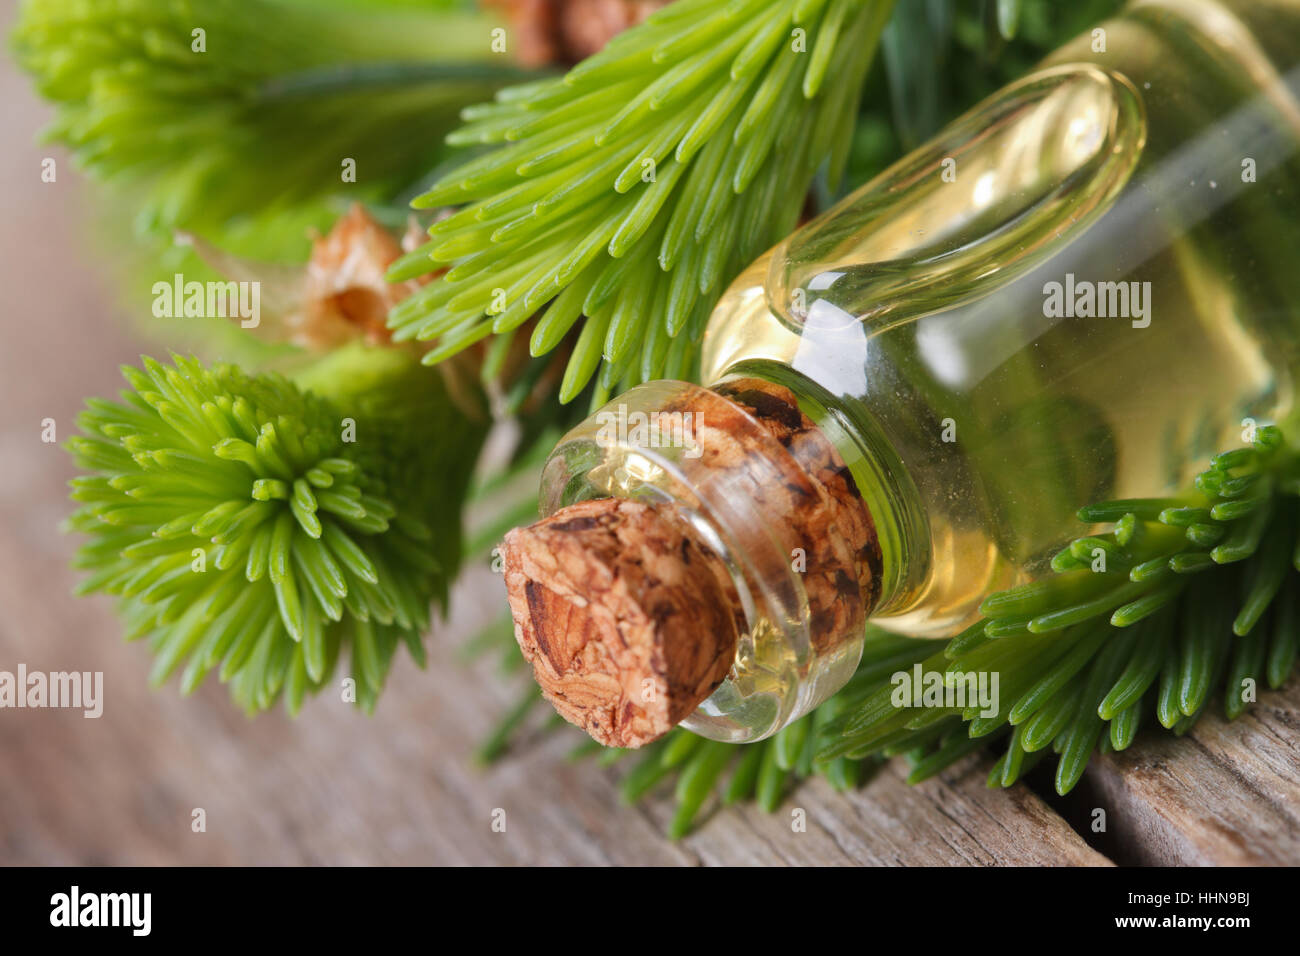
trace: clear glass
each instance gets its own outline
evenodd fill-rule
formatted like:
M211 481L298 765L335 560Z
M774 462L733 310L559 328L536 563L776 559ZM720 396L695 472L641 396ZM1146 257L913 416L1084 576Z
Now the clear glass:
M1183 487L1209 454L1239 442L1244 420L1271 421L1289 413L1298 342L1300 202L1300 0L1142 0L1051 56L1041 70L1000 92L754 263L721 300L707 327L701 380L712 385L741 374L787 386L844 457L876 522L885 581L872 623L912 636L947 637L974 621L984 595L1045 574L1051 555L1084 530L1073 518L1078 506L1101 498L1160 495ZM687 726L716 739L756 739L774 731L836 690L855 667L861 644L830 667L810 659L797 582L762 555L768 525L733 501L729 515L697 493L694 512L737 568L752 607L750 653L792 663L768 667L760 692L745 658ZM683 478L609 482L611 450L584 443L581 428L558 448L543 484L545 513L579 497L709 485L699 463ZM639 467L636 448L612 453L627 475ZM673 462L648 461L667 475Z

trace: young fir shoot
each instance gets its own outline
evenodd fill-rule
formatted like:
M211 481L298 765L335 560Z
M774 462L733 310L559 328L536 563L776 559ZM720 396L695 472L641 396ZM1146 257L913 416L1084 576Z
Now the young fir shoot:
M860 666L850 683L824 705L763 743L736 746L712 743L680 729L635 755L636 764L621 783L625 798L635 800L666 779L676 777L677 811L668 829L673 837L687 833L711 794L720 790L724 804L753 797L766 811L775 809L792 781L817 773L841 790L854 787L884 759L904 754L912 765L909 782L918 783L996 740L1002 753L989 774L989 786L1010 787L1050 754L1056 754L1055 790L1064 795L1078 783L1094 751L1125 750L1148 719L1181 736L1194 726L1216 690L1230 719L1243 713L1261 683L1276 689L1292 674L1300 649L1300 483L1300 453L1284 443L1277 427L1259 427L1251 446L1216 455L1183 497L1100 502L1080 509L1077 517L1088 524L1110 524L1112 530L1079 538L1055 556L1053 576L991 596L982 604L983 619L946 643L892 636L871 628ZM920 667L952 686L966 673L999 673L999 709L994 717L979 716L980 706L907 708L896 706L894 675ZM494 757L525 714L523 702L491 744ZM587 742L575 754L597 753L608 763L633 755ZM513 648L508 619L498 635ZM541 701L532 687L525 700Z
M399 642L421 663L430 600L443 602L459 549L457 504L464 492L481 428L453 407L440 382L402 352L353 348L340 351L304 377L324 383L347 381L324 398L273 374L249 375L230 365L204 366L178 356L170 366L145 358L142 369L123 368L129 386L118 403L92 399L78 421L84 434L68 444L84 475L72 481L72 498L81 503L68 526L90 536L76 563L91 573L78 590L119 596L129 639L145 638L156 655L151 680L160 683L179 670L182 693L190 693L213 670L231 685L232 698L249 713L266 708L283 692L287 709L296 714L306 694L327 684L345 644L350 652L356 703L372 708Z
M35 77L39 92L59 106L47 136L70 147L79 162L101 178L141 186L138 221L145 227L184 228L212 238L235 217L262 218L347 189L350 198L381 198L416 181L443 151L441 141L462 107L489 95L513 74L490 56L483 39L493 22L476 14L435 9L395 9L383 0L323 4L280 0L26 0L12 38L16 59ZM356 174L345 180L349 160ZM306 251L301 237L292 249Z
M703 323L721 290L742 268L796 225L815 171L827 160L832 182L840 175L848 153L864 76L893 0L679 0L616 38L565 76L503 89L494 102L464 111L468 123L448 139L454 144L498 147L459 166L415 202L416 207L463 207L430 228L430 241L392 266L390 278L411 278L450 265L444 278L394 307L389 321L397 339L437 340L424 361L434 363L492 334L512 335L543 307L548 307L531 332L530 349L537 356L554 348L585 315L560 390L560 401L571 401L600 369L596 399L651 377L690 378Z

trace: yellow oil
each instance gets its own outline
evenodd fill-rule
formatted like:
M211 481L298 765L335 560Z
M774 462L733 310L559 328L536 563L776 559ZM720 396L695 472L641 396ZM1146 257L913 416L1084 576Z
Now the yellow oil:
M886 595L874 623L913 636L948 636L972 621L985 594L1043 574L1053 552L1084 531L1073 511L1094 499L1167 494L1183 487L1209 454L1240 443L1244 428L1288 414L1300 332L1300 73L1300 2L1294 0L1162 0L1138 3L1054 55L1041 72L1007 89L767 254L738 279L712 316L705 339L703 382L735 373L757 374L790 386L843 452L876 519L885 560Z

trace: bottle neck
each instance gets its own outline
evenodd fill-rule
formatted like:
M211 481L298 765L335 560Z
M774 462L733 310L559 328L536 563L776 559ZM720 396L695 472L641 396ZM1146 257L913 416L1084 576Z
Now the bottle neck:
M870 515L880 557L880 568L871 605L871 617L883 620L908 613L922 599L931 568L933 547L923 501L908 469L879 424L873 418L863 402L836 397L819 384L783 362L760 359L734 363L721 374L714 388L725 389L730 381L759 379L792 394L802 415L807 418L844 463L855 491Z
M837 448L802 408L803 402L793 391L764 377L735 376L708 389L679 382L653 382L633 389L606 405L563 439L547 463L540 496L544 517L593 498L623 498L651 505L667 521L683 522L718 557L733 582L744 622L728 677L683 725L708 737L735 741L761 739L816 706L851 677L860 657L866 618L879 603L890 601L876 521L859 489L859 480Z

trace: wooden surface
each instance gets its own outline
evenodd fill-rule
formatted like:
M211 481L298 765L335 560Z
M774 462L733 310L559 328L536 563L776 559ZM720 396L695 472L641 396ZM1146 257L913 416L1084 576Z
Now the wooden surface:
M503 682L489 663L465 669L453 649L501 608L500 579L483 570L462 584L454 618L430 637L430 669L422 673L400 656L377 714L369 720L335 699L316 699L295 722L277 712L250 721L230 707L223 688L211 684L183 701L173 685L155 693L147 689L148 649L123 643L108 600L70 598L75 577L66 567L75 542L56 531L67 510L64 482L72 474L64 451L40 441L40 421L53 416L64 440L83 397L117 390L117 365L152 347L132 340L83 230L85 191L61 153L28 144L46 116L6 59L0 81L7 133L0 169L5 195L0 279L6 294L0 390L0 669L104 671L105 709L97 721L69 711L0 709L0 863L145 864L195 863L960 864L1106 864L1055 810L1025 787L989 792L982 782L988 765L975 760L917 788L905 787L899 766L890 766L858 792L841 797L818 781L795 790L773 816L746 805L712 813L697 832L675 845L661 836L672 809L670 793L633 808L618 803L615 772L562 759L575 740L568 734L547 738L485 771L472 765L470 753L519 692L516 678ZM1231 726L1211 720L1189 740L1150 740L1090 773L1088 799L1109 810L1110 835L1096 844L1128 862L1300 862L1297 771L1300 699L1294 685L1287 696L1265 694L1261 711ZM38 163L47 153L61 159L58 183L41 184ZM793 809L806 810L807 832L792 832ZM206 811L206 833L190 830L195 807ZM505 833L491 829L497 809L505 810Z
M1096 761L1087 780L1099 806L1108 807L1108 824L1118 847L1116 855L1128 862L1167 865L1296 865L1300 858L1300 680L1295 676L1280 694L1263 693L1258 704L1231 724L1214 705L1184 740L1162 735L1148 735L1139 747Z

